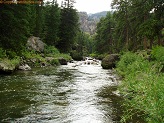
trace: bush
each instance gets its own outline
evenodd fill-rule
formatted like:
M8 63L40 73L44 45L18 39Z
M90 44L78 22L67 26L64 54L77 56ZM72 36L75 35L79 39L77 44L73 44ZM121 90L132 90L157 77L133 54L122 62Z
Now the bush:
M6 55L5 51L1 48L0 49L0 58L5 58L6 56Z
M90 57L95 58L101 60L107 56L109 54L99 54L94 53L90 54Z
M75 60L79 61L83 60L83 55L81 53L74 50L74 51L71 52L71 57Z
M56 54L60 54L60 53L57 48L56 48L53 46L46 46L44 52L46 55L52 56Z
M117 65L116 65L118 69L117 70L121 75L125 75L128 73L126 72L130 72L128 70L128 66L134 64L132 63L139 61L137 62L143 61L143 58L134 53L130 52L127 52L122 55L120 60Z
M164 64L164 47L160 46L156 46L158 47L154 47L151 53L152 57L153 58L159 62L163 62L161 63Z
M16 56L17 58L17 56L16 52L8 50L7 52L6 50L6 54L9 59L14 59Z

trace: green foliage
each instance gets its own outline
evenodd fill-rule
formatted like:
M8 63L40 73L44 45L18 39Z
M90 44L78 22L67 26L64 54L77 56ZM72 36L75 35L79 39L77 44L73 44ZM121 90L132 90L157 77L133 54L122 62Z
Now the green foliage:
M46 46L44 50L44 53L48 56L52 56L57 54L61 54L60 53L57 48L56 48L53 46Z
M6 56L6 55L5 51L1 48L0 49L0 59L3 58L7 57Z
M126 52L121 56L121 60L118 62L117 67L118 69L119 67L118 71L121 72L119 73L125 75L129 73L126 73L131 71L128 71L128 66L129 66L135 63L143 61L143 58L134 53L130 52Z
M75 42L76 37L78 32L79 27L78 22L79 21L77 11L75 9L71 8L63 8L61 11L61 16L60 31L59 38L60 36L60 41L59 41L57 46L56 47L61 51L59 52L68 53L72 50L72 47Z
M151 53L153 58L158 61L161 62L162 62L163 66L164 64L164 47L160 46L156 47L153 48Z
M59 60L58 59L54 59L50 61L50 64L53 65L60 65Z
M56 46L59 40L59 34L60 18L60 10L57 3L56 2L53 4L47 4L45 7L45 33L44 31L45 40L48 46L49 45Z
M15 57L15 58L10 60L10 63L14 66L18 66L19 65L21 60L20 61L20 57Z
M100 21L97 25L97 30L96 34L97 33L95 37L95 41L94 46L96 52L104 54L103 53L113 52L112 51L112 29L114 25L113 19L111 14L112 13L108 12L106 17L105 18L101 18Z
M142 117L145 117L145 120L150 123L160 123L164 122L163 115L164 103L163 105L164 100L163 96L164 92L164 78L163 73L159 73L159 69L161 65L157 63L148 61L143 59L143 57L139 56L134 53L133 53L127 52L129 53L124 53L124 55L122 56L120 61L117 66L117 70L122 72L124 76L124 80L122 82L120 86L120 91L125 97L125 103L124 105L126 109L125 110L124 115L121 122L125 122L134 115L142 112Z
M6 51L6 54L9 59L13 59L13 58L17 57L17 53L11 50L7 50L9 51Z
M27 41L27 37L30 33L29 26L29 11L30 13L29 5L21 4L22 5L14 4L1 4L0 7L1 8L0 13L0 27L2 30L1 29L0 42L0 46L2 46L6 51L10 50L12 53L12 51L18 54L16 55L19 55L22 49L24 49L26 41Z
M69 54L65 54L61 53L60 54L56 54L54 57L58 59L59 58L63 58L67 60L65 61L71 61L72 59L72 58Z
M104 58L105 58L105 56L109 55L105 53L103 54L92 53L91 55L90 53L90 57L95 58L101 60Z
M163 28L164 25L163 20L163 16L162 12L163 6L161 0L154 1L150 0L151 1L135 0L123 0L117 1L119 0L113 0L112 7L116 9L114 13L115 26L113 31L114 45L117 51L124 49L124 48L128 50L133 50L143 49L150 48L155 44L161 45L161 41L159 40L162 40L161 32Z
M71 53L72 58L75 60L79 61L83 60L83 56L81 52L77 52L76 50L73 50Z
M88 56L91 52L92 54L92 39L89 34L85 33L81 31L78 31L76 39L74 44L72 48L71 55L74 60L82 60L83 58L83 56Z

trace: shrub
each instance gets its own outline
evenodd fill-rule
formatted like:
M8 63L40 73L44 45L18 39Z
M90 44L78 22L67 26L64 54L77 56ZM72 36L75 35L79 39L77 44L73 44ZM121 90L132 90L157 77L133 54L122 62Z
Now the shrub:
M158 47L153 47L153 49L151 53L152 57L153 58L159 62L163 62L161 63L164 64L164 47L160 46L156 46Z
M56 48L53 46L46 46L44 52L46 55L52 56L56 54L59 54L60 53L57 48Z
M129 70L127 70L129 65L132 65L134 62L139 61L137 62L142 61L143 61L143 58L134 53L128 52L124 53L121 57L121 58L117 65L117 71L122 75L126 75L128 71Z
M1 48L0 49L0 58L5 58L6 56L6 55L5 51Z

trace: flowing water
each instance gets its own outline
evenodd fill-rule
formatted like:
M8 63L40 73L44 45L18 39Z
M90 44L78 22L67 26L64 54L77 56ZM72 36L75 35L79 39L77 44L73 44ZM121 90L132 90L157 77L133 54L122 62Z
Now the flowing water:
M115 75L113 74L111 70L103 70L100 65L87 65L73 66L73 63L65 66L52 67L40 68L36 68L31 71L18 71L10 75L0 76L0 122L9 123L118 123L120 119L121 114L120 103L122 99L118 96L114 94L116 92L117 86L116 88L117 83Z

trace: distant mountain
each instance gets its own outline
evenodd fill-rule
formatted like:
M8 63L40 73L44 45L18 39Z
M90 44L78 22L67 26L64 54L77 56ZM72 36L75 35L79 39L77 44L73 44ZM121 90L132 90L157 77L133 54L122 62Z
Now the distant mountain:
M89 15L89 19L93 20L92 19L99 21L100 19L101 18L106 16L108 12L109 11L101 11L103 12L94 13L96 14L91 14Z
M101 17L105 17L107 13L107 11L102 11L104 12L101 12L93 14L89 14L89 15L85 12L81 12L77 13L79 14L79 17L80 27L83 32L86 32L92 35L95 34L96 30L97 23L99 22Z

